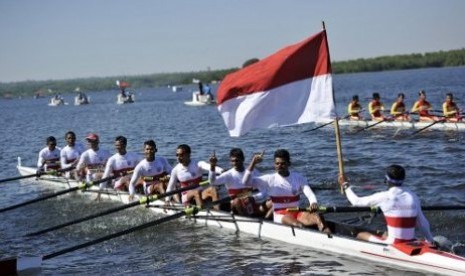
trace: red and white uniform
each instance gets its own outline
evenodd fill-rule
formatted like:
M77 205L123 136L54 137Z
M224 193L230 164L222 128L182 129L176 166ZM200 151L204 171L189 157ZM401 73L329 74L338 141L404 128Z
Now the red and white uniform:
M72 147L68 145L61 149L60 154L60 158L61 168L64 169L71 167L76 160L79 160L80 156L84 151L84 148L82 144L78 143L76 143L74 147Z
M137 181L142 177L153 177L153 180L144 180L144 190L147 195L147 191L146 189L147 185L150 185L159 182L158 178L171 173L172 167L164 157L155 156L155 160L151 162L147 161L147 159L144 159L137 164L132 175L131 180L129 186L129 195L135 195L135 189Z
M91 182L94 178L94 174L103 170L107 161L111 155L109 151L104 149L99 148L96 152L94 149L89 149L82 153L80 157L79 161L76 167L76 170L80 170L84 168L87 168L86 181Z
M106 178L112 175L120 175L122 176L128 172L134 169L140 160L139 156L135 153L131 152L127 152L124 156L118 153L115 154L108 159L102 178ZM120 184L120 178L114 182L114 187L117 188ZM104 183L101 183L100 188L106 187Z
M289 176L284 177L277 173L267 174L257 177L251 177L251 172L247 169L243 179L245 185L254 187L266 193L272 200L274 211L274 222L278 223L282 223L282 217L287 214L298 216L298 212L290 212L286 211L286 208L299 207L300 193L303 192L308 199L310 204L317 203L316 197L309 186L306 178L299 173L292 171L291 170Z
M60 153L61 149L59 147L55 147L54 151L50 151L48 147L44 147L39 153L38 161L36 166L40 169L44 167L45 165L47 166L47 170L51 170L49 169L55 170L60 168Z
M245 171L241 172L237 171L235 168L231 168L220 175L216 177L216 173L209 171L209 175L208 178L210 185L217 186L224 184L227 190L229 196L235 196L245 192L252 191L252 188L249 186L245 186L243 182ZM255 201L255 202L259 202L263 201L266 197L263 192L259 192L252 195ZM260 175L255 169L252 173L252 177L257 177Z
M189 186L200 183L202 180L202 173L210 170L210 164L204 161L197 161L192 159L187 167L179 163L172 169L171 173L170 178L166 192L169 192L174 190L177 183L180 183L181 188ZM187 191L182 193L182 203L187 203ZM216 172L221 173L223 169L216 167ZM199 187L193 190L200 190L203 188ZM169 201L171 197L167 197L165 201Z
M359 197L354 193L350 187L345 190L348 200L355 206L376 206L381 208L386 220L388 232L388 237L384 240L375 236L370 241L379 243L388 244L414 240L415 238L415 227L418 226L428 242L433 243L433 238L430 230L430 226L421 209L420 200L413 192L406 188L395 186L386 191L376 193L372 195L363 197Z

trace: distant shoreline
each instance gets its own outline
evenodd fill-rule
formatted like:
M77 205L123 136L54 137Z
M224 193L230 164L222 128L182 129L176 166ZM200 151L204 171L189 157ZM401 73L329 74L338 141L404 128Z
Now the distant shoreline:
M230 68L230 69L177 73L162 73L130 76L108 77L98 77L63 80L27 81L18 82L0 83L0 98L27 97L32 97L37 94L48 96L58 93L63 94L73 92L78 88L82 92L91 91L114 90L118 89L115 84L115 80L124 80L130 83L132 88L137 89L143 87L155 87L192 84L192 79L198 79L205 83L216 81L223 79L226 75L239 69L240 68ZM398 70L465 66L465 48L456 50L442 51L420 54L398 55L344 61L336 61L332 62L332 68L333 74L341 74L367 72L374 72Z

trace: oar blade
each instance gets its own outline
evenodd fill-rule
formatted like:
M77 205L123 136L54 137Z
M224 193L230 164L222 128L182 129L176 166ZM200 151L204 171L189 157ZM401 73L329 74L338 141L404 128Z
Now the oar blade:
M42 264L42 257L34 256L28 257L14 257L0 260L0 271L2 275L9 275L28 274L32 273L41 268Z

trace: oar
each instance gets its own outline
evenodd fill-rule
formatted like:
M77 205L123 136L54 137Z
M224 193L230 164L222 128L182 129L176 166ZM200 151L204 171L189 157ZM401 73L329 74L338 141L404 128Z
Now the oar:
M438 123L446 121L443 119L441 120L434 121L433 123L432 123L418 130L417 130L410 135L414 135L434 125Z
M140 205L146 204L153 201L176 194L186 191L194 189L200 186L200 185L204 185L208 183L208 181L204 181L197 184L192 185L175 190L159 195L153 195L145 196L139 200L117 207L113 208L94 214L81 218L58 225L45 229L35 232L27 234L26 236L34 236L42 234L59 229L95 218L113 213L120 211Z
M0 271L5 275L15 275L19 272L29 269L36 269L41 267L43 261L74 251L90 246L137 231L179 218L183 216L191 216L196 214L199 210L197 207L189 207L177 213L131 228L115 233L90 241L54 252L43 256L11 258L0 260ZM205 209L209 209L215 205L230 201L233 197L228 197L206 204Z
M120 175L114 175L116 176L111 176L106 178L94 181L87 183L83 183L75 187L74 187L64 190L47 195L30 200L17 204L7 207L0 209L0 213L11 210L28 205L34 203L42 201L62 195L68 193L79 190L83 190L94 185L108 181L118 177L120 177Z
M313 129L303 131L302 133L304 133L316 130L322 128L331 124L334 123L334 120L333 120L329 122L314 128L311 128ZM350 115L346 115L345 117L339 119L339 118L336 120L347 119L349 116L350 118Z
M387 117L386 119L385 117L384 119L380 121L365 127L355 132L356 133L358 133L365 130L375 126L384 122L388 121Z
M59 173L69 171L75 168L76 167L71 167L63 169L62 169L44 172L38 171L34 174L20 176L8 178L0 180L0 183L17 180L34 177L39 177L43 175L55 175Z
M42 257L38 256L37 257L15 258L11 258L3 260L0 260L0 271L6 275L16 275L16 273L29 269L37 268L41 267L42 261L50 259L58 256L90 246L137 231L160 224L166 222L182 217L182 216L194 214L197 212L197 208L187 208L180 212L134 227L118 232L84 243L63 249L46 255Z
M381 211L378 207L370 207L348 206L319 206L318 211L328 213L336 213L359 212L372 212L376 213ZM465 210L465 206L444 206L438 205L440 206L423 206L421 210L428 211L436 211L457 210ZM292 212L299 211L311 211L311 208L304 208L297 207L293 208L287 208L287 210Z

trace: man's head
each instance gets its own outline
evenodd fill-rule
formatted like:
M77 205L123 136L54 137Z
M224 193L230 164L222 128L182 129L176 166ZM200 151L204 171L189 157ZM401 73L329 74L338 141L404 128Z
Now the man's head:
M289 166L291 165L290 154L287 150L283 149L279 149L275 151L274 155L274 159L275 171L279 174L283 176L288 176L289 174Z
M144 152L145 156L148 161L153 161L155 157L155 153L157 152L156 142L155 144L154 140L148 140L144 142Z
M189 164L190 160L191 148L186 144L182 144L178 146L176 150L176 155L178 162L186 166Z
M46 141L47 147L48 145L49 150L53 150L55 149L57 144L56 139L54 136L50 136L48 137L47 137Z
M72 131L68 131L67 133L66 131L65 137L66 141L69 146L73 146L75 145L76 137L75 133Z
M374 100L379 100L380 98L380 97L379 93L375 92L375 94L374 92L372 96Z
M235 168L241 170L244 168L244 161L245 159L243 151L239 148L231 148L229 156L231 165Z
M127 139L123 136L117 136L115 139L115 148L117 151L119 153L124 155L126 153Z
M388 167L387 166L385 178L386 179L386 183L391 186L398 186L402 185L404 180L405 180L406 175L405 170L402 166L398 165L392 165Z

